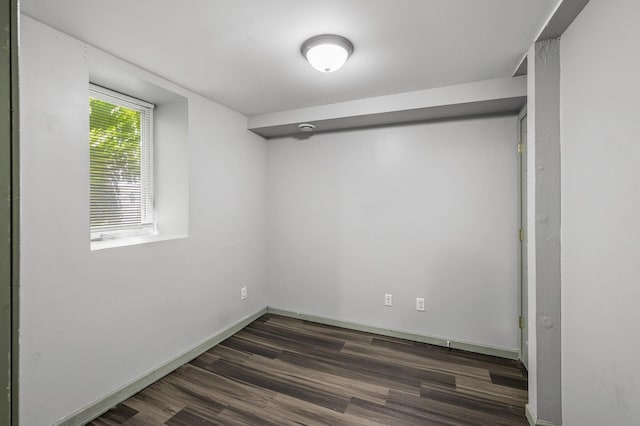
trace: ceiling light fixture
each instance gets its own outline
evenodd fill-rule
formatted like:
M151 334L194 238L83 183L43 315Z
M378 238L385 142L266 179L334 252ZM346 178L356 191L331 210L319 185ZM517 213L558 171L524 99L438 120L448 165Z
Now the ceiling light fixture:
M347 39L341 36L329 34L314 36L303 43L301 49L302 54L316 70L326 73L333 72L341 68L353 52L354 48L352 43Z

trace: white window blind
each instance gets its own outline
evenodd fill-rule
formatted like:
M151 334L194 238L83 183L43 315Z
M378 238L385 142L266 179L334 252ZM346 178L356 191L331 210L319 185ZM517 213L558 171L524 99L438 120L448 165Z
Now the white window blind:
M153 105L92 84L89 91L90 121L90 211L91 239L96 240L154 233L153 184Z

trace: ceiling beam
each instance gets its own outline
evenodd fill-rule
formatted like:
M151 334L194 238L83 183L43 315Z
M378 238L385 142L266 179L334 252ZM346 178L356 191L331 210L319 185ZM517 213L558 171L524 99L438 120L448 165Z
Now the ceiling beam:
M322 132L403 123L453 118L467 116L517 112L526 101L526 77L496 79L390 95L272 113L248 117L248 129L267 138L299 134L298 123L313 123L316 127L316 132Z
M557 6L541 29L538 35L534 41L534 43L539 41L558 38L562 35L588 3L590 0L562 0ZM513 77L527 75L527 57L525 53L513 73Z

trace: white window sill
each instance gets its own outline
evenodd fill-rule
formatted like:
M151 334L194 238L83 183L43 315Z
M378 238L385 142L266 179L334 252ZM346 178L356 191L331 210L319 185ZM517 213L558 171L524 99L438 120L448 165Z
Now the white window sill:
M90 244L91 251L120 247L150 243L178 239L187 238L187 235L171 235L161 234L159 235L148 235L127 237L97 241L91 241Z

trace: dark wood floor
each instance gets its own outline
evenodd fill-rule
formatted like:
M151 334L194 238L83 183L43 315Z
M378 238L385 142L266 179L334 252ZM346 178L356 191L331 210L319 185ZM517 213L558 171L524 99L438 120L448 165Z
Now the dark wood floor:
M519 362L333 327L272 315L265 315L240 332L93 421L91 425L254 425L325 424L450 425L527 425L523 407L527 400L527 374Z

